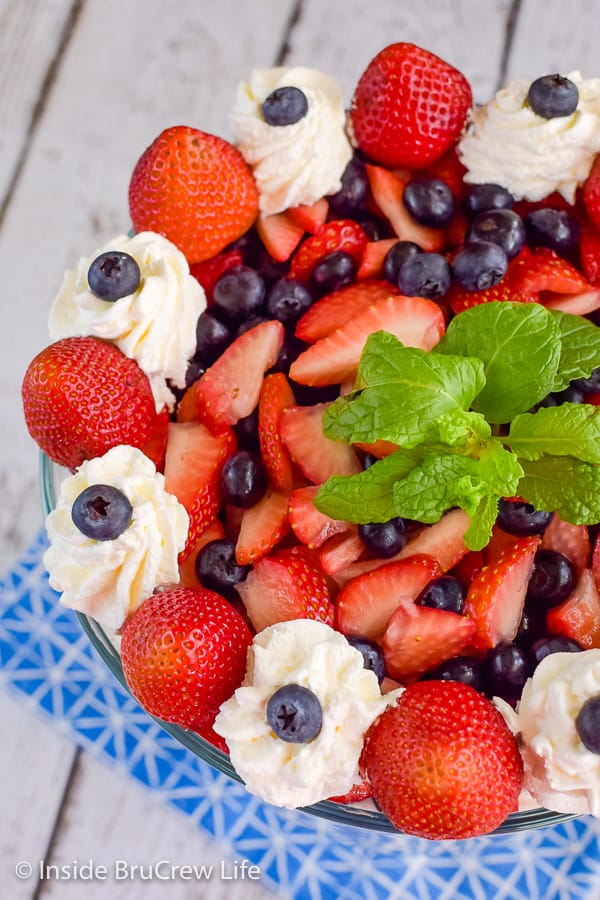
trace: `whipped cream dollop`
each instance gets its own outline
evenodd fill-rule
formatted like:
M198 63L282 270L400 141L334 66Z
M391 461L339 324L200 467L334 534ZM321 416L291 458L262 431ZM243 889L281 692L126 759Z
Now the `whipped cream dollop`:
M567 76L579 89L579 105L571 115L547 119L535 113L526 101L530 84L529 80L515 80L498 92L492 100L482 107L473 110L470 124L465 135L458 145L458 153L467 170L465 181L471 183L497 183L509 190L516 199L539 201L557 190L569 203L573 203L577 187L586 179L595 156L600 150L600 78L583 80L580 72L572 72Z
M111 449L103 456L85 461L75 473L65 478L61 484L57 504L45 521L50 545L43 557L51 586L62 594L61 604L90 616L109 629L119 629L129 615L160 586L179 582L178 555L184 547L189 524L188 513L175 497L164 490L164 477L141 451L131 446L121 445ZM115 539L98 541L86 536L74 524L71 513L74 501L84 489L95 484L111 485L120 490L131 502L132 514L129 526Z
M68 270L49 314L49 329L52 340L75 336L93 336L113 342L127 357L133 358L148 377L158 412L166 405L172 410L176 400L166 381L170 381L179 388L184 388L187 365L196 348L196 326L198 318L206 307L206 296L199 282L190 274L189 265L183 253L167 239L153 232L141 232L133 237L122 235L115 238L91 256L80 259L76 270ZM101 300L90 291L87 275L91 264L100 254L110 250L125 252L135 259L140 269L141 279L136 291L115 301Z
M400 693L395 691L382 696L375 674L364 667L362 654L348 643L345 637L322 622L303 619L278 623L257 634L249 651L247 672L243 684L222 706L214 724L215 731L226 739L233 765L250 792L277 806L296 808L347 793L353 785L361 781L358 768L365 733L372 723ZM266 709L271 695L282 686L293 682L309 689L319 698L323 717L321 731L312 741L299 744L289 743L276 736L267 720Z
M341 177L354 152L345 131L345 114L342 92L334 80L316 70L299 67L276 67L252 71L249 83L243 82L239 85L231 120L235 142L247 163L252 167L260 195L259 208L265 214L274 214L301 204L310 205L326 195L337 192L341 186ZM296 123L282 126L269 125L262 115L262 104L272 91L282 87L296 87L305 94L308 104L308 113Z
M574 653L553 653L544 658L525 685L518 710L522 754L525 768L525 786L542 806L564 813L600 815L600 755L592 752L583 744L577 732L575 722L580 709L587 700L600 694L600 650L595 649Z

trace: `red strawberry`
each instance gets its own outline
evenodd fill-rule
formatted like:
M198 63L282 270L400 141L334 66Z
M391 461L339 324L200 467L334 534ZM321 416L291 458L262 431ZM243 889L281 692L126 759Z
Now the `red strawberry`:
M321 547L319 551L319 564L325 574L333 577L341 570L346 568L351 564L357 561L364 552L364 546L354 525L349 530L334 536L327 540Z
M328 798L330 802L334 802L342 804L346 804L359 802L368 799L372 796L372 790L370 785L367 781L363 781L352 786L352 788L345 795Z
M286 212L269 215L259 215L256 225L259 236L270 256L278 262L284 262L288 260L299 244L305 233L304 228L295 222Z
M319 340L300 354L290 368L290 377L301 384L316 386L341 383L356 373L363 347L369 334L381 330L387 331L399 338L405 346L429 350L438 343L445 331L444 317L440 309L433 301L418 297L405 297L401 295L378 301L368 307L330 335Z
M539 247L532 251L521 252L511 267L510 274L510 282L515 292L527 295L533 295L537 293L548 292L555 294L579 294L589 290L590 286L583 276L569 263L552 250L544 247Z
M313 502L320 488L320 485L311 485L293 490L289 496L289 518L291 527L299 541L311 548L319 547L332 536L345 532L351 527L347 522L340 520L334 520L318 510Z
M499 282L491 287L471 292L454 281L446 295L447 300L452 310L456 314L480 304L497 301L534 302L538 300L537 290L532 283L527 283L522 271L526 277L532 254L526 246L518 256L509 262L507 272Z
M462 559L451 571L451 575L456 578L468 589L473 579L481 570L485 563L485 556L483 551L469 551Z
M358 146L367 156L384 165L392 167L403 166L418 168L431 164L455 144L464 126L468 112L472 105L472 93L468 82L459 71L435 55L411 43L395 43L380 51L370 63L358 82L351 104L351 116L354 135Z
M580 241L580 252L583 271L589 283L596 287L600 287L600 234L593 225L586 222L581 224Z
M577 571L581 571L589 565L591 549L588 528L584 525L575 525L563 520L555 513L542 538L541 549L549 549L561 553L570 561Z
M225 533L223 525L219 519L215 518L202 533L186 558L180 562L179 567L180 579L179 583L181 587L197 588L203 587L196 575L195 566L197 556L200 551L206 544L215 540L219 540L225 537Z
M159 472L163 472L164 468L168 430L170 419L168 408L164 407L161 412L157 415L154 428L149 438L141 449L152 461Z
M229 748L224 738L215 732L211 723L200 729L193 729L199 736L225 754L229 755Z
M573 315L583 316L595 311L600 307L600 289L594 288L583 292L579 294L561 295L548 294L540 296L540 300L547 309L555 309Z
M600 531L596 536L592 551L591 566L597 588L600 592Z
M190 553L201 535L218 513L221 502L220 477L223 466L229 455L235 450L236 444L234 433L230 430L214 435L202 423L170 423L169 427L165 467L165 487L168 492L174 494L187 510L190 520L186 545L180 556L182 560Z
M311 205L301 205L289 208L286 212L292 221L311 234L317 234L322 228L326 221L330 204L324 196Z
M246 580L236 587L246 608L250 621L257 632L277 622L303 618L315 619L333 625L333 608L325 577L310 560L308 556L298 551L286 550L258 559Z
M382 268L385 257L393 245L399 241L397 237L386 239L369 241L365 247L357 274L357 281L382 277Z
M293 406L285 410L281 417L281 437L292 459L308 480L314 484L321 484L333 475L352 475L361 471L361 465L355 452L351 445L327 438L323 433L323 417L330 403L321 403L313 406Z
M396 827L406 833L429 839L461 839L486 834L498 827L510 813L516 811L523 778L523 766L516 740L493 704L471 687L458 682L430 680L411 685L403 692L394 706L390 706L375 722L367 733L363 758L375 801Z
M600 229L600 156L596 156L588 176L583 185L582 193L584 206L591 221L596 228Z
M235 550L236 559L239 565L246 565L254 562L259 558L266 555L290 531L290 525L288 517L288 494L274 489L268 489L260 501L243 512Z
M414 601L431 580L441 574L439 564L432 557L420 555L401 560L385 563L378 559L378 568L349 580L338 594L335 612L335 627L345 634L365 637L371 639L378 639L382 637L394 612L403 601Z
M142 449L153 436L158 423L154 400L147 377L134 360L128 358L114 345L92 337L70 337L47 346L29 364L22 383L22 399L25 419L30 435L47 455L60 465L74 469L87 459L100 456L113 447L124 443Z
M260 392L258 408L258 427L261 455L266 472L272 485L280 491L289 492L294 485L295 475L291 458L281 436L281 419L285 410L295 404L294 394L285 375L281 373L274 373L265 377Z
M230 250L217 255L202 262L193 264L190 268L191 274L197 279L204 289L207 299L208 304L211 305L212 301L214 286L221 276L227 271L243 264L243 258L241 252L237 250Z
M332 220L324 226L319 233L309 237L301 244L292 260L290 272L290 277L304 282L309 281L315 266L324 256L336 251L342 251L349 254L359 263L368 240L367 235L357 223L351 220Z
M550 633L574 640L584 649L600 648L600 596L592 570L584 569L580 576L576 585L570 596L560 604L550 609L547 615L546 622L547 628Z
M354 283L324 296L312 305L297 323L295 335L303 341L310 343L327 336L344 325L375 302L399 295L399 289L386 281L374 280Z
M366 169L373 198L381 213L390 223L398 239L412 241L418 244L424 251L436 251L441 250L445 243L444 230L437 228L433 228L420 224L413 219L404 205L403 199L404 191L410 176L403 176L378 166L367 164Z
M245 675L247 650L253 640L250 631L241 615L220 595L205 589L176 588L153 594L126 622L122 631L121 656L124 674L132 694L150 714L183 727L200 730L212 724L220 706L240 685Z
M258 403L264 374L276 361L283 343L284 329L278 321L268 321L251 328L234 340L218 359L201 377L196 388L201 417L217 427L234 424L252 412Z
M433 162L422 174L427 177L440 179L445 182L450 189L457 200L461 200L465 193L465 189L464 176L467 170L459 158L456 147L451 147L444 155Z
M199 406L200 402L200 381L196 380L186 389L177 405L176 416L177 422L196 422L200 420L201 411Z
M473 579L465 601L464 613L475 621L476 631L471 647L473 653L483 655L489 649L501 642L511 642L516 635L522 616L529 579L533 568L535 554L541 541L539 536L516 538L513 544L494 559L490 559L478 575Z

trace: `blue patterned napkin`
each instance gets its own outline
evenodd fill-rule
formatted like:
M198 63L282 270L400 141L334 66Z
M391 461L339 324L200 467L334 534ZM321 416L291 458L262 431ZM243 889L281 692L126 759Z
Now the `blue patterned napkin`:
M49 586L41 560L46 538L41 534L0 585L0 677L9 689L23 693L78 745L124 771L177 808L229 850L232 858L244 857L260 868L264 885L293 898L360 900L396 898L403 900L503 900L596 900L600 895L600 822L589 817L512 836L493 836L462 842L430 842L411 837L393 836L333 824L301 812L281 811L246 793L242 786L209 767L160 729L129 696L96 655L72 613L59 605L56 593Z

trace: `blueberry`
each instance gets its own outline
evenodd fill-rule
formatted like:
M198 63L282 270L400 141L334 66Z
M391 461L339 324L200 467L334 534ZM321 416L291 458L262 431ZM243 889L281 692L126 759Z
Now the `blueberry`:
M423 252L406 261L401 267L398 274L398 285L402 293L406 296L418 296L433 299L443 297L451 286L451 275L450 266L443 255L435 253Z
M268 95L262 105L263 117L268 124L274 126L283 126L295 124L308 114L308 102L306 96L302 90L294 86L285 86L276 89Z
M383 261L382 272L386 280L397 286L399 272L404 263L423 252L421 247L412 241L402 240L395 243L386 254Z
M532 644L529 651L529 657L532 670L536 668L545 657L553 653L562 652L579 652L583 649L576 642L568 638L556 637L548 637L539 639Z
M358 525L358 535L366 549L377 558L390 558L402 549L406 541L406 526L403 519L395 517L383 523L373 523Z
M221 479L223 501L237 507L246 508L254 506L265 494L268 484L267 476L260 455L244 450L239 450L230 456L225 463L222 470Z
M367 214L363 214L356 220L367 236L369 241L374 242L394 237L394 233L391 228L388 222L380 217Z
M347 636L347 641L354 647L361 652L363 658L364 668L368 669L374 672L380 685L385 676L385 664L383 650L377 643L361 636Z
M484 692L484 682L480 662L473 657L467 656L458 656L451 659L429 672L426 676L428 680L444 680L457 681L470 686L480 692Z
M553 74L540 77L533 81L529 88L527 98L529 105L536 114L544 118L549 119L557 117L568 116L575 112L579 101L579 91L576 85L569 79L558 74Z
M416 605L449 611L461 614L463 610L466 593L464 585L457 579L451 576L443 576L430 582L419 595L416 600Z
M318 387L303 385L290 378L290 383L296 400L296 404L300 406L312 406L321 403L327 403L336 399L339 395L339 385L329 385Z
M240 266L225 272L218 280L213 290L213 299L215 310L223 314L227 321L240 321L259 310L263 303L266 293L266 288L264 280L256 270L247 266Z
M571 382L571 387L576 389L582 391L584 395L588 393L594 393L600 391L600 368L595 368L590 374L588 378L582 378L576 379Z
M546 247L563 256L569 256L575 253L579 247L580 229L578 222L566 211L547 208L533 210L527 214L524 221L528 244L532 247Z
M538 604L548 608L555 606L567 598L574 589L576 582L576 575L574 567L566 557L557 551L547 549L537 550L531 575L528 585L527 595L528 601L534 601Z
M354 218L362 212L369 194L369 183L364 164L355 156L350 160L341 178L341 186L338 192L328 197L330 214L337 218Z
M312 295L304 285L294 279L283 278L277 281L271 288L267 297L266 308L268 315L286 325L296 322L309 308L313 301Z
M521 536L543 534L553 518L554 514L543 510L538 510L532 505L523 501L501 499L498 504L498 511L497 524L504 531L510 534Z
M133 294L139 287L141 280L140 266L132 256L124 252L113 250L99 255L91 264L88 270L88 284L91 291L98 298L107 301L115 301L125 296Z
M452 265L452 273L456 281L466 289L470 291L484 290L498 283L506 274L508 262L507 257L503 249L495 243L478 241L473 243L468 243L456 253Z
M132 513L132 506L127 496L115 487L103 484L93 484L81 492L74 501L71 513L73 523L83 535L89 538L99 541L113 540L120 536L128 527L131 521Z
M312 284L319 295L326 294L352 283L355 279L357 268L357 263L351 255L344 251L334 251L321 258L312 271Z
M236 585L245 580L250 570L251 566L242 566L237 563L235 555L235 544L226 538L211 541L203 546L195 559L195 572L200 583L210 590L228 596Z
M490 242L501 247L509 260L515 257L525 245L525 227L523 221L519 215L511 209L496 209L483 212L477 215L467 233L467 242L481 241Z
M463 210L466 216L471 219L481 213L497 209L510 209L514 203L514 198L506 188L494 183L482 183L482 184L467 185L465 196L462 204Z
M528 652L535 642L546 636L546 629L545 625L546 611L537 609L532 605L526 603L514 642Z
M446 183L440 179L434 178L420 177L412 180L406 186L403 193L403 203L414 220L421 224L432 227L443 227L449 222L455 211L455 202L452 192Z
M258 406L250 414L240 419L233 427L238 441L238 445L240 449L255 451L259 451L260 447L260 443L258 431Z
M230 330L227 325L222 322L209 312L205 311L198 317L196 329L196 354L206 366L212 365L231 342L233 338Z
M318 698L310 689L294 683L282 686L272 694L267 704L266 714L268 722L276 736L285 742L294 743L307 743L314 739L320 733L322 725L322 708Z
M372 454L365 451L362 461L362 467L364 471L369 468L377 462L379 461L379 458Z
M595 696L588 699L580 709L575 721L575 727L580 739L586 748L596 754L600 754L600 696Z
M258 313L254 313L241 321L238 326L235 332L235 337L238 337L261 324L265 323L270 320L265 316Z
M306 349L308 345L290 333L286 333L279 353L276 362L270 371L275 372L282 372L287 375L292 364L302 352Z
M583 391L574 385L570 385L566 389L557 392L553 392L546 396L539 404L540 407L553 407L562 405L564 403L585 403L585 396Z
M514 704L520 697L524 685L529 675L530 667L526 652L513 643L500 643L488 651L483 664L483 669L487 692L491 696L497 696L509 703Z

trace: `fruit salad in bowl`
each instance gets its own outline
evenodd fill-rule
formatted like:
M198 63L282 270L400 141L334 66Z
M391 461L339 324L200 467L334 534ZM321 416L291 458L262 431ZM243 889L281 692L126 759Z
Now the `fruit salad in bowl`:
M231 112L231 141L184 125L163 131L134 165L129 191L132 230L88 251L66 274L49 313L50 344L29 364L22 384L27 428L41 449L49 581L78 616L101 656L141 705L184 745L268 802L363 827L442 840L538 827L580 814L600 815L600 82L573 72L513 82L477 108L466 76L423 48L398 42L383 49L360 76L349 107L332 77L300 66L257 70L238 89Z

